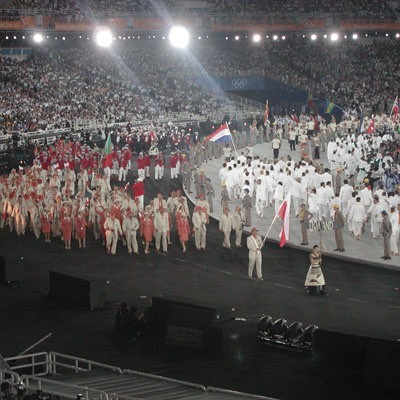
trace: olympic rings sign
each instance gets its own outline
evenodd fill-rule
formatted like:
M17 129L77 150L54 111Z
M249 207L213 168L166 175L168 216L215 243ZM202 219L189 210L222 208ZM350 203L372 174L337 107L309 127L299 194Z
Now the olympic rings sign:
M236 89L244 89L248 84L248 83L246 78L233 78L231 82L232 87Z

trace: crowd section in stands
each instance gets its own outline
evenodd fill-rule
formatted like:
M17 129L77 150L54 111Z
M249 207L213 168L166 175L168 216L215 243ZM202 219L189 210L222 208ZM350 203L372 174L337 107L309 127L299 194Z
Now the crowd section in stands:
M360 42L346 41L336 44L325 41L312 42L299 38L277 42L271 41L259 46L232 41L221 41L198 43L187 53L172 49L165 43L148 40L136 41L134 45L118 48L111 52L99 52L90 46L80 48L35 50L33 56L21 63L3 58L0 64L0 108L2 116L0 126L3 131L33 131L39 129L68 127L74 119L97 120L107 123L127 122L140 119L155 119L176 113L188 113L205 117L228 101L224 98L211 94L196 82L196 76L235 76L258 75L271 78L311 93L316 97L334 102L343 108L363 106L365 112L374 113L389 112L394 98L399 89L400 68L398 62L400 58L400 48L397 40L364 41Z
M399 42L390 40L357 42L353 41L342 41L336 44L319 38L319 42L311 42L307 39L289 39L278 42L267 42L262 46L243 45L241 42L228 44L218 49L213 49L209 46L203 48L201 58L205 60L209 72L213 75L239 76L244 75L258 75L270 77L286 84L312 92L314 97L327 98L343 107L361 104L370 109L375 113L389 110L388 101L399 88L400 69L397 61L400 55Z
M369 1L354 1L344 0L332 1L314 0L310 1L300 0L285 2L278 0L209 0L190 5L191 1L180 1L168 0L158 3L142 0L115 1L109 0L90 0L83 2L75 0L48 0L44 1L34 0L12 0L7 8L18 10L30 10L35 12L46 11L59 12L59 15L81 13L81 18L87 18L89 12L104 12L108 13L119 12L152 13L156 12L160 13L165 10L169 12L192 12L204 14L214 14L223 17L227 14L243 17L253 17L262 22L272 14L293 18L294 14L301 15L316 16L324 14L329 14L335 17L347 17L361 19L396 19L396 10L391 7L388 1L373 0ZM265 15L260 15L261 10Z
M187 65L180 62L180 55L170 49L148 52L148 46L126 51L123 57L81 49L72 49L60 51L39 51L29 60L21 63L4 59L0 64L0 106L2 117L1 128L8 130L31 131L48 128L67 127L69 121L76 119L95 119L109 123L130 121L136 119L152 119L166 114L186 112L205 116L219 106L223 100L216 97L212 97L197 84L183 79L187 74Z

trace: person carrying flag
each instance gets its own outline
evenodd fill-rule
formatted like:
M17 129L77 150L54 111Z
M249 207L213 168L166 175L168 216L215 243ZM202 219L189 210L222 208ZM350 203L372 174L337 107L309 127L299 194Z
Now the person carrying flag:
M256 268L257 280L263 280L262 273L262 255L261 250L263 246L263 241L258 233L258 228L253 227L251 231L251 235L247 239L247 247L249 251L248 275L248 279L253 279L253 275L254 265Z

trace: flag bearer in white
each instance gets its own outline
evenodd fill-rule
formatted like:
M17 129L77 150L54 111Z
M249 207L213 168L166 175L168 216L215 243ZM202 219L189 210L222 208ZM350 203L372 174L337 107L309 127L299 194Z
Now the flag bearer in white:
M252 275L253 275L254 266L256 267L257 279L259 280L263 280L262 275L262 256L261 249L263 245L263 242L261 238L258 234L258 230L254 227L251 231L251 235L247 239L247 246L249 250L248 278L253 279Z

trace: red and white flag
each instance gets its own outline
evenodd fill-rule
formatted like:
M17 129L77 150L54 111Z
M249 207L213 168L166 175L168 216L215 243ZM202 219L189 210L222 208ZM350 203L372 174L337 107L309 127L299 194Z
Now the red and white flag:
M398 96L396 96L392 109L393 121L394 122L396 121L399 113L399 107L398 100Z
M283 225L280 234L280 244L279 242L280 247L283 247L289 239L290 227L290 214L291 200L291 196L292 195L288 194L280 206L277 214L283 221Z
M374 124L375 124L374 118L373 117L368 127L366 132L368 133L366 134L371 134L375 132L375 128Z

